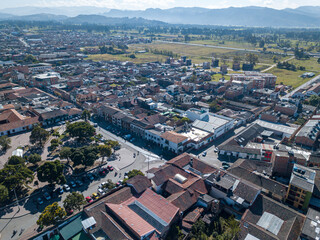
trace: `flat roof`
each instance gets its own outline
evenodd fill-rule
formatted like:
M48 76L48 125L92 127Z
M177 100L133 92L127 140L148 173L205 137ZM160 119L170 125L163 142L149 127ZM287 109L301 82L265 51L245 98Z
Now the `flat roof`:
M292 135L295 131L296 131L297 127L293 127L287 126L283 124L278 124L265 121L261 120L257 120L253 122L256 123L262 127L268 129L270 129L272 131L276 131Z
M186 132L182 132L181 134L194 141L199 141L209 135L210 134L206 131L200 130L202 129L192 128L190 131Z

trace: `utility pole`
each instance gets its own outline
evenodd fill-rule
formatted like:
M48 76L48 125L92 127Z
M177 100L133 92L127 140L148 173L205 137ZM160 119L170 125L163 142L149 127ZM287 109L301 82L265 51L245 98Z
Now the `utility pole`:
M21 211L20 210L20 207L17 195L14 187L13 190L16 200L18 207L18 211L17 212Z

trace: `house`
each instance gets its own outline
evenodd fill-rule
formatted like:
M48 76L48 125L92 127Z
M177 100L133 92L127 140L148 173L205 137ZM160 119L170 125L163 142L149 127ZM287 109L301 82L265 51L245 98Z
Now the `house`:
M235 215L242 215L243 212L254 203L258 195L260 194L261 190L252 184L243 180L237 178L229 173L224 172L220 170L219 172L213 173L205 179L207 185L210 186L209 195L219 200L224 202L226 208L225 210Z
M263 195L259 195L252 206L246 210L241 219L240 226L240 232L238 236L239 240L257 239L270 240L288 240L299 239L300 234L306 217L302 214L293 210L290 208L268 197Z
M162 138L161 146L165 149L166 149L175 153L182 153L184 150L184 146L188 139L187 137L181 134L177 133L173 131L169 131L161 134L161 140Z
M276 181L271 178L272 172L272 164L261 161L258 161L242 159L238 159L227 171L240 179L245 180L253 184L259 188L261 188L261 193L276 200L280 202L284 202L286 197L287 190L287 186L280 183Z
M125 201L119 204L110 203L106 203L107 213L111 214L113 218L130 231L137 239L141 239L150 238L150 240L152 235L154 239L159 239L164 237L173 223L178 220L178 215L179 209L163 197L155 193L151 189L146 189L144 193L139 197L132 197Z
M9 109L2 111L0 114L0 136L7 135L18 134L16 133L27 131L32 129L34 124L40 123L39 122L39 117L34 114L30 113L23 115L15 110L16 109Z

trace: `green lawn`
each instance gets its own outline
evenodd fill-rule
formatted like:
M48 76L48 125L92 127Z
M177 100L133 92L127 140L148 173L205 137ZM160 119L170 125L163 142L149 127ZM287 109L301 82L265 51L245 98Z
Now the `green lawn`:
M288 62L293 63L297 66L302 66L307 67L305 71L296 70L298 71L291 71L283 69L279 69L276 67L266 72L272 73L278 77L277 83L280 84L281 82L286 85L290 85L294 88L295 88L310 80L310 78L306 78L304 79L300 77L299 76L306 72L313 72L317 75L319 74L320 70L320 64L316 63L317 59L313 58L312 58L308 60L297 60L295 59Z

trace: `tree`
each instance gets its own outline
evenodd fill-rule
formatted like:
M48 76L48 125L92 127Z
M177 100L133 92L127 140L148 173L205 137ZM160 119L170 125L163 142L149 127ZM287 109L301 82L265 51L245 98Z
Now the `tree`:
M112 154L112 150L110 145L99 145L98 147L100 155L103 157L106 157L104 156L108 157Z
M109 179L108 179L106 183L101 187L105 188L112 189L116 187L116 184L111 181L113 180Z
M82 113L81 118L85 120L86 122L90 119L91 115L91 113L87 110L85 109Z
M55 202L52 204L47 206L44 210L39 217L38 221L37 219L37 224L40 226L48 226L53 225L57 223L63 219L66 215L66 211L61 207L59 206L57 202Z
M251 64L255 65L258 61L258 56L256 54L250 53L248 54L246 54L246 61L250 63Z
M40 155L35 153L36 154L32 154L27 157L27 161L33 164L35 164L41 161L41 157Z
M12 156L8 158L8 160L7 164L10 165L16 165L23 164L25 163L25 159L19 156Z
M318 58L317 63L319 63L320 65L320 58Z
M59 145L59 140L54 138L55 139L52 139L50 143L51 143L51 147L50 145L51 150L55 150Z
M4 135L5 136L1 136L0 139L0 146L3 148L0 150L5 151L11 147L10 144L11 144L11 140L8 136Z
M58 160L53 161L55 162L47 162L39 167L37 174L39 181L44 182L49 182L50 184L57 183L64 183L67 181L66 180L63 174L64 165Z
M62 147L59 154L60 159L65 159L69 161L70 158L72 154L72 151L70 147Z
M63 202L63 205L66 210L70 209L77 210L81 211L81 206L85 204L85 200L83 194L77 192L73 192L69 194L68 194Z
M74 166L75 166L79 165L83 163L84 159L85 158L83 153L80 151L73 151L73 152L70 157L71 161L72 161Z
M308 100L309 104L316 107L319 106L320 102L320 97L316 95L312 95Z
M2 203L6 202L9 198L9 194L8 190L4 185L0 185L0 203Z
M74 122L76 123L69 124L67 127L67 128L66 132L69 133L71 137L78 138L78 141L86 141L92 137L95 133L96 132L94 127L92 126L87 122Z
M49 136L49 132L42 128L38 125L36 125L32 130L30 137L30 142L33 144L40 144L38 145L43 146L46 141L48 140Z
M7 187L8 189L19 188L24 184L33 179L33 172L29 169L23 164L15 165L10 165L6 164L3 169L0 170L0 184L1 184Z
M125 183L127 180L132 178L137 175L139 175L144 176L143 172L139 171L141 170L134 169L130 171L129 171L127 176L124 180L123 182Z

